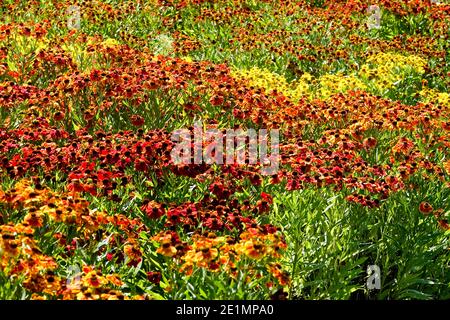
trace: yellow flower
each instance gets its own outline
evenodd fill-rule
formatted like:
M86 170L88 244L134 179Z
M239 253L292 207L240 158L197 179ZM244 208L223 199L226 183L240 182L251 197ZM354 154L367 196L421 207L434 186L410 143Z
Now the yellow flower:
M444 168L448 175L450 175L450 160L447 161L443 163Z
M116 39L110 38L108 38L102 42L102 46L103 45L107 47L113 47L120 44Z
M185 56L180 58L185 61L190 63L194 61L193 60L192 58L188 56Z

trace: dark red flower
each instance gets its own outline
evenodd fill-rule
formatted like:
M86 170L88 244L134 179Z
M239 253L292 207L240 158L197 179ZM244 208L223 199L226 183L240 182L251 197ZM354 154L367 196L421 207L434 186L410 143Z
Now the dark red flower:
M144 125L145 121L143 117L139 115L132 115L131 118L131 122L134 126L138 127L142 127L140 126Z
M216 197L220 199L224 199L229 198L229 197L231 194L230 190L225 187L222 182L214 181L209 187L210 192L214 194Z
M56 121L60 121L64 119L65 115L63 112L57 111L54 115L54 120Z
M287 300L288 294L282 288L280 289L272 295L270 296L271 300Z
M151 282L157 285L159 285L160 282L162 278L162 276L160 272L147 272L147 279Z
M261 177L256 173L255 173L250 176L250 183L251 181L252 185L257 186L261 185L262 181Z
M444 220L438 220L438 222L441 228L445 230L450 230L450 226L448 222Z
M136 159L135 162L135 167L137 171L146 171L148 167L147 163L146 163L145 159L139 158L141 159Z

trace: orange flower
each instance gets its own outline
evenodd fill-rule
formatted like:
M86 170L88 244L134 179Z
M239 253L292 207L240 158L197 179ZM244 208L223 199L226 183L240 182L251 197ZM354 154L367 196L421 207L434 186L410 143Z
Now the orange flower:
M281 265L278 263L271 263L268 267L269 272L276 278L281 286L286 286L289 284L290 280L289 274L287 272L283 271Z
M441 228L445 230L450 230L450 226L448 222L444 220L438 220L438 222Z
M157 250L156 252L161 254L165 256L172 257L176 255L177 251L177 249L169 242L164 242Z
M410 140L404 137L402 137L393 148L392 151L395 153L401 153L407 155L414 147L414 143Z
M450 131L450 121L446 121L448 122L443 122L442 124L442 128L447 131Z
M36 293L33 293L31 297L31 300L47 300L46 296L42 296Z
M366 138L363 143L365 148L368 149L374 148L377 144L377 140L374 138L372 137L368 137L370 138Z
M219 253L217 248L204 248L199 250L193 249L188 251L182 258L185 262L181 269L185 271L189 272L192 266L196 265L196 266L205 268L209 267L214 260L218 257Z
M243 243L240 244L240 250L237 252L243 253L248 256L254 259L259 259L263 258L266 252L266 246L258 241L256 240L248 240Z
M112 284L116 286L122 286L123 284L122 280L120 280L120 278L116 275L106 275L106 279Z
M25 217L24 220L29 225L33 227L42 227L43 223L43 220L39 213L36 210L36 208L31 208L35 210L34 211L30 211Z
M92 271L88 273L83 277L83 284L88 287L98 288L107 283L107 281L99 272L95 271Z
M124 245L124 252L130 261L130 264L133 265L137 265L141 260L142 253L139 247L136 243L131 243Z

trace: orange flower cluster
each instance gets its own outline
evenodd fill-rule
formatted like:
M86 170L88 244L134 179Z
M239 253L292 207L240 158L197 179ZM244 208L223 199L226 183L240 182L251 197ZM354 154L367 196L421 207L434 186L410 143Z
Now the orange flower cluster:
M19 223L17 224L6 224L0 225L0 267L2 271L8 275L24 275L26 283L31 286L31 279L36 277L42 280L39 274L47 271L51 273L57 266L56 262L50 257L43 254L36 243L33 239L34 229L25 223ZM47 284L51 287L53 286L52 282L46 284L41 282L38 286L43 290L49 289Z
M15 187L5 192L0 190L0 203L4 203L14 209L26 212L22 222L15 225L9 224L0 225L0 235L1 271L13 275L24 275L23 286L34 293L34 298L53 296L61 297L65 299L130 299L117 290L109 290L107 285L111 284L119 287L123 284L118 277L113 275L104 276L90 268L83 268L84 274L76 287L65 286L65 280L54 273L59 268L54 259L43 254L33 238L36 229L43 227L44 219L76 226L86 240L90 239L94 232L106 224L117 225L121 230L129 231L130 227L134 230L135 221L129 219L122 215L109 216L104 213L88 209L88 202L75 193L68 195L60 195L38 184L33 185L32 181L24 179L16 183ZM133 265L141 254L139 250L129 244L124 246L124 253ZM58 233L54 236L61 243L66 243L65 237ZM71 245L66 247L71 250ZM143 297L134 297L140 299Z
M213 233L202 235L197 234L193 236L194 244L180 257L183 262L180 270L188 274L192 273L194 266L206 268L215 272L226 270L235 275L238 271L237 266L244 257L259 260L263 259L271 261L275 261L281 257L280 252L286 248L286 244L282 238L281 234L276 232L268 232L259 228L249 228L241 233L238 240L236 240L229 236L217 236ZM268 265L269 271L275 279L278 279L281 286L285 286L289 281L289 275L279 266L274 262ZM251 273L256 273L256 270L247 270ZM162 242L163 247L166 242Z
M33 228L39 228L43 226L44 219L47 218L53 221L76 225L80 226L84 232L83 236L88 237L102 225L108 222L108 218L105 213L88 210L89 203L74 192L69 196L57 194L39 184L33 187L31 180L23 179L16 184L14 188L0 194L0 202L5 202L15 209L20 208L26 212L23 221L29 226Z
M430 203L426 202L421 202L419 206L419 211L423 214L427 216L428 215L433 214L437 221L439 226L444 230L450 230L450 225L443 215L443 209L439 209L435 210Z
M142 300L146 298L143 296L130 296L123 294L119 289L111 289L115 287L118 288L124 284L117 275L106 275L90 266L83 266L82 270L79 274L75 274L64 283L63 284L59 293L62 295L62 299L67 300L128 300L132 299L135 300Z

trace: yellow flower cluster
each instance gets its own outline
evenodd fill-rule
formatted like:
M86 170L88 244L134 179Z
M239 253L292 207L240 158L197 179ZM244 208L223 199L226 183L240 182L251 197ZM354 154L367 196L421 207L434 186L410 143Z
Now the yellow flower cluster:
M333 95L340 92L345 92L349 90L354 90L359 89L363 90L368 87L359 79L353 75L346 76L341 73L337 74L331 74L325 75L319 78L320 87L319 91L322 98L328 98Z
M70 54L71 57L74 62L79 68L84 65L82 61L86 61L89 62L84 64L88 66L93 64L93 62L92 53L90 53L86 50L86 46L74 43L66 43L61 46L64 51ZM85 68L84 71L90 71L90 68ZM90 42L88 39L87 46L88 44L89 46Z
M366 61L368 63L373 63L380 66L400 69L404 69L409 67L420 73L424 73L426 69L424 69L427 64L426 60L418 56L413 55L409 55L405 56L400 54L394 53L386 53L380 52L369 57Z
M19 55L22 57L26 57L32 55L36 55L41 50L47 48L48 44L48 40L44 38L45 39L38 39L33 37L29 37L21 35L15 35L8 41L0 41L0 46L5 46L11 48L15 48L15 50L8 50L7 62L8 68L12 71L19 71L18 63Z
M286 97L295 102L304 96L308 96L310 93L310 87L309 83L313 77L308 73L304 73L298 80L289 83L284 76L273 73L266 69L261 69L253 66L252 68L247 70L241 69L236 69L232 71L232 76L239 80L248 82L250 86L253 86L258 88L262 88L269 92L276 90L283 93Z
M352 90L359 90L373 89L382 92L392 87L397 82L406 78L412 71L421 74L425 73L425 68L428 62L419 56L411 55L406 56L395 53L386 53L380 52L369 57L359 71L353 74L345 75L341 73L333 74L327 74L315 79L308 73L304 73L299 79L289 83L284 76L273 73L267 70L254 67L248 70L240 69L233 70L232 74L236 79L244 81L255 87L262 88L269 92L276 90L283 93L291 101L296 102L303 97L313 98L317 96L321 98L326 99L337 93ZM440 94L439 97L442 101L448 101L448 94Z
M426 102L430 102L434 103L439 104L446 107L450 107L450 93L440 92L438 90L426 87L420 91L419 93L422 98L422 101Z
M366 85L356 77L352 75L345 76L342 74L335 74L325 75L317 79L313 79L312 75L308 73L304 73L300 78L288 83L285 77L271 72L265 69L261 69L254 67L248 70L235 70L231 73L235 78L246 81L252 86L264 89L269 92L276 90L283 93L289 99L294 102L298 101L303 97L312 98L319 94L321 98L327 98L336 93L340 92L344 92L348 90L365 89ZM317 82L321 86L314 96L314 86Z
M191 59L193 58L189 56L183 56L181 57L180 58L180 59L186 62L191 63L195 60Z
M97 45L106 49L113 48L121 44L115 39L107 38L99 43L97 38L93 37L87 37L86 42L81 44L76 42L66 42L61 46L64 51L70 54L71 57L75 64L84 71L89 72L94 69L102 69L101 64L96 60L100 59L101 55L94 51L88 51L89 46Z
M412 72L415 72L421 74L425 73L425 68L428 62L419 56L411 55L405 56L400 54L392 53L386 53L380 52L369 57L358 73L358 77L371 84L378 90L382 92L392 87L397 82L403 80L406 76Z

